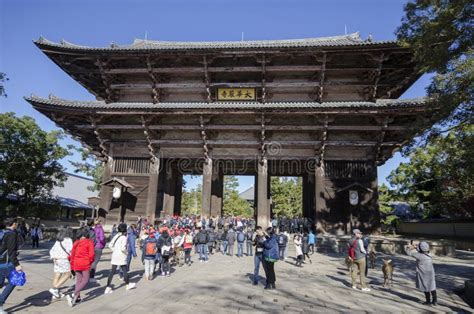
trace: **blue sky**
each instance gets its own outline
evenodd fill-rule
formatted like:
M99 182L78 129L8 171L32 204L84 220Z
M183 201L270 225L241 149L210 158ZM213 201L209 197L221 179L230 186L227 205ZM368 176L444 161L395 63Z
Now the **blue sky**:
M147 38L151 40L179 40L188 41L211 40L240 40L243 32L245 40L262 39L280 39L330 36L359 31L363 39L372 34L375 40L387 40L395 38L394 32L399 25L403 14L403 6L406 1L394 0L314 0L310 1L294 0L206 0L176 0L170 1L126 0L0 0L0 71L8 74L10 80L6 85L8 98L0 99L0 112L12 111L20 115L33 116L42 128L48 131L55 129L55 124L34 110L22 97L32 93L45 97L51 93L67 99L94 100L93 96L61 70L35 47L31 41L42 36L54 41L66 40L74 43L93 46L106 46L113 42L117 44L129 44L136 38ZM428 76L423 76L401 98L423 97L429 81ZM383 166L379 167L379 181L384 183L386 177L403 159L397 154ZM253 183L253 178L246 177L240 179L240 189L244 190ZM76 160L77 156L70 156L62 162L69 171L74 171L67 160ZM188 186L192 187L199 182L200 177L188 181ZM61 144L78 144L67 137Z

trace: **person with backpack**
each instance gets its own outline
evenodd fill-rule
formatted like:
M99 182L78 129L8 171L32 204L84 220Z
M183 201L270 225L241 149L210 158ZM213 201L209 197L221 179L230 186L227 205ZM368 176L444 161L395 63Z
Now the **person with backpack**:
M127 245L128 241L127 236L127 225L123 223L118 226L118 232L109 244L109 248L112 250L111 263L111 270L108 277L107 284L104 294L109 294L113 292L111 284L114 276L117 271L117 267L121 269L126 286L127 291L136 288L136 283L130 283L129 280L127 265L127 255L128 257Z
M56 241L50 251L50 257L53 261L54 267L54 277L52 287L49 291L52 296L52 300L56 300L63 297L65 295L58 291L64 283L71 277L71 266L69 260L69 256L71 253L73 245L73 242L69 233L68 235L67 229L61 229L57 234Z
M350 241L349 246L349 250L348 254L349 258L353 260L353 266L351 272L352 288L357 290L356 282L357 272L361 273L360 274L360 280L361 290L365 292L371 291L369 290L371 289L367 287L365 279L365 269L366 257L367 253L364 248L364 245L362 239L362 232L358 229L353 229L353 236Z
M126 267L127 265L127 271L130 271L130 266L132 258L136 258L137 257L136 248L136 242L138 235L138 233L135 225L133 224L128 228L127 233L127 262Z
M85 228L80 228L77 232L76 240L73 245L69 259L71 269L75 274L75 283L74 294L66 296L68 305L72 307L81 300L80 293L83 288L88 284L89 280L91 266L94 260L94 245L90 237L89 231Z
M233 256L234 249L234 245L236 240L236 234L231 224L227 233L227 244L228 254L231 256Z
M416 259L416 286L420 291L424 292L426 301L422 304L437 306L437 297L435 275L435 271L433 265L433 259L429 251L429 244L423 241L415 246L411 240L409 247L408 245L405 249L406 254Z
M0 230L0 288L4 287L0 295L0 313L6 313L3 309L4 304L16 286L9 282L5 286L5 280L9 278L9 275L12 269L22 273L22 268L18 259L18 250L20 243L20 237L17 232L20 222L20 218L10 218L5 220L6 229Z
M243 255L243 245L245 241L245 234L242 229L238 229L236 238L237 240L238 248L237 253L237 257L242 257Z
M228 239L227 241L228 230L226 229L224 229L221 239L222 239L222 251L223 255L225 255L227 254L228 246Z
M209 254L213 255L213 250L215 245L216 239L216 232L211 228L209 228L208 232L207 230L209 237L209 242L207 243L208 249Z
M38 224L34 224L31 229L30 231L30 235L32 240L32 248L39 248L39 241L43 239L43 236L42 231L39 225Z
M150 232L147 238L143 242L143 248L142 246L143 253L144 271L144 275L145 279L149 281L153 279L155 264L156 255L158 250L157 240L156 240L154 232Z
M90 280L90 282L95 283L96 283L95 275L97 266L99 262L102 255L103 250L105 247L106 242L105 233L103 228L101 224L101 219L99 218L94 221L94 225L95 225L93 229L95 238L95 248L94 246L95 254L95 258L93 263L91 267Z
M198 232L196 236L196 240L198 247L199 256L199 260L202 262L208 262L208 256L207 245L209 241L209 235L207 231L203 228L198 228Z
M192 261L191 260L191 255L193 244L193 237L189 229L186 229L185 232L184 240L183 245L185 256L185 264L188 264L186 265L191 266Z
M253 236L254 234L251 228L249 227L248 226L247 231L245 236L246 238L246 255L249 256L253 256L253 249L252 251L253 245Z
M296 263L295 265L299 267L302 267L303 257L302 244L302 240L301 235L297 234L295 234L293 238L294 246L295 244L296 258Z
M161 260L162 276L170 276L170 261L169 261L172 255L173 249L173 245L171 236L169 234L167 229L164 229L160 236L158 240L158 249L161 253Z
M288 237L282 232L281 231L277 238L278 242L279 255L280 259L281 260L283 261L285 257L285 252L288 241Z
M274 264L278 261L279 255L277 237L272 226L266 229L265 237L266 239L263 245L264 246L263 257L263 266L266 276L266 285L264 289L277 289L275 284L276 280L276 276L274 268Z

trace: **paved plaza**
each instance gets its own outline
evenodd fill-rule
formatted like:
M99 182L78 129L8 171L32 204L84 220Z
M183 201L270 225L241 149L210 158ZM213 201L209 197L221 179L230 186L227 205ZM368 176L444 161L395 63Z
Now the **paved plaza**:
M43 244L43 248L38 250L27 249L21 253L22 264L28 276L27 286L17 288L5 304L5 309L12 312L27 313L142 313L151 311L156 312L191 313L285 312L289 313L334 312L403 312L407 313L432 311L451 312L472 312L472 309L452 290L463 285L465 279L474 277L474 254L460 253L458 258L434 257L440 305L435 308L422 305L423 294L414 288L415 261L405 256L390 256L396 266L393 289L382 288L383 278L381 267L383 255L379 255L376 269L369 271L369 281L372 291L364 292L353 290L350 285L350 276L346 267L342 264L343 256L330 253L318 253L312 256L312 264L307 263L301 268L295 267L293 246L290 247L290 256L286 262L278 262L275 268L277 276L277 290L267 291L263 289L263 279L260 286L252 286L251 281L253 270L253 258L245 256L241 258L224 256L217 254L211 255L209 263L198 263L197 255L193 255L193 266L173 267L171 277L158 277L148 283L142 277L143 269L138 258L132 262L131 281L137 283L137 289L125 292L125 284L114 277L114 285L119 288L109 295L103 295L110 266L110 251L106 249L98 268L98 275L100 279L97 284L90 284L82 294L84 301L73 308L69 308L65 300L52 302L48 291L52 278L52 265L48 255L49 244Z

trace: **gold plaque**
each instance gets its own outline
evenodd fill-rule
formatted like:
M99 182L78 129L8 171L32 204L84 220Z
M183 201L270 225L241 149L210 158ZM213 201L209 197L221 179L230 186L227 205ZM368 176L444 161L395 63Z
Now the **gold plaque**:
M236 100L255 100L256 98L256 92L255 88L218 88L217 91L217 101Z

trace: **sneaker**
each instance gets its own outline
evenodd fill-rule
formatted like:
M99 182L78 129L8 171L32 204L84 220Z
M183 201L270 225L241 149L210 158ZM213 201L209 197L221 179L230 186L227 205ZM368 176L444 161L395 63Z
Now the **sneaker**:
M111 287L106 287L105 292L104 290L104 294L111 294L113 291Z
M0 306L0 314L7 314L9 313L3 310L3 306Z
M258 282L253 282L253 286L254 284L255 286L258 285Z
M61 298L60 297L58 289L51 288L50 290L49 288L49 291L55 299Z
M167 272L166 276L169 277L170 277L170 272Z
M70 307L73 307L75 302L75 301L71 295L67 295L66 298L67 298L67 302Z
M59 298L64 298L65 296L65 294L63 293L59 293Z
M134 283L129 283L126 287L127 292L128 290L132 290L132 289L136 288L136 284Z
M353 284L352 289L357 290L358 290L357 286L354 286Z
M431 305L433 306L437 306L438 305L437 302L432 302Z
M208 263L208 260L205 260L205 263Z
M366 287L367 288L362 288L361 290L365 292L367 292L371 291L371 289Z

